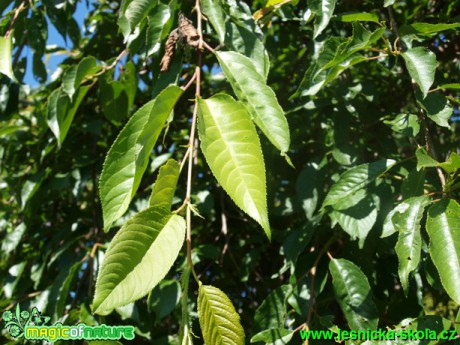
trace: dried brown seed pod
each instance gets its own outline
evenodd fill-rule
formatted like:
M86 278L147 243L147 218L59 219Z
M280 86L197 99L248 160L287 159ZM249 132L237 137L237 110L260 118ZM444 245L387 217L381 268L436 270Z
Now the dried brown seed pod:
M180 37L179 29L177 28L170 33L166 42L165 47L165 52L160 63L160 71L163 72L167 72L169 69L173 58L175 53L175 46Z

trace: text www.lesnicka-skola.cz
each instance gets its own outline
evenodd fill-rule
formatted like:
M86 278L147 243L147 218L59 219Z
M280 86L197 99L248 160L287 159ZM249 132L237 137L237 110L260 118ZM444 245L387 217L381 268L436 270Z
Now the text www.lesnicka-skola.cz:
M385 329L373 330L370 329L354 331L356 330L347 330L337 329L336 331L328 330L300 330L299 332L302 340L332 340L336 341L357 340L363 341L368 340L386 341L387 340L405 340L409 341L424 340L455 340L457 337L457 332L454 330L444 330L440 332L431 329L411 330L413 329L391 330L383 330Z

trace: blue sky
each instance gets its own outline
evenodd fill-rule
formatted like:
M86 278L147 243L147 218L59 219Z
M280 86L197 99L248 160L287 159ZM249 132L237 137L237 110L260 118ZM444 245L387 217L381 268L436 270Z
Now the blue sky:
M47 45L57 45L61 47L71 49L71 42L66 43L62 37L57 31L47 18L48 24L48 38ZM39 84L33 76L32 69L32 51L30 47L26 47L23 52L23 55L27 56L28 63L24 79L24 83L28 84L33 87ZM50 76L55 72L59 64L67 57L64 55L52 54L49 59L45 62L48 73L48 81L50 80ZM86 1L78 1L76 10L74 14L74 17L78 24L83 31L84 19L89 10L86 4Z

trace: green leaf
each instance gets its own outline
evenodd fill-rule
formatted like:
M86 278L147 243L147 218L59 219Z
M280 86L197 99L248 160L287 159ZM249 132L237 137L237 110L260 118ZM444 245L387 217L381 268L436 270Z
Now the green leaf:
M22 185L21 192L20 200L21 210L25 208L27 204L32 198L36 193L39 189L44 180L47 178L51 171L48 167L46 170L42 170L32 175L25 180Z
M58 145L60 147L65 139L72 123L74 117L80 104L89 90L91 86L82 86L76 91L76 95L71 102L68 97L61 88L54 90L49 97L47 108L47 122L49 127L57 139Z
M225 15L219 0L202 0L202 10L204 14L208 19L217 33L220 43L225 44L226 28L226 20Z
M402 286L406 296L407 296L409 287L409 274L417 268L420 261L422 240L420 230L420 224L424 211L425 207L431 203L429 196L417 196L403 201L407 206L404 211L400 213L398 212L393 215L392 221L399 234L395 249L398 259L399 265L398 272Z
M370 163L363 164L352 168L348 170L340 176L339 180L332 186L323 203L322 208L323 208L329 205L333 205L342 199L367 185L389 169L393 165L397 162L393 160L390 159L386 160L382 160Z
M243 55L236 52L217 52L216 55L219 61L221 67L231 84L234 91L238 97L245 106L257 125L267 137L273 145L277 148L284 154L288 151L290 143L290 136L288 124L283 111L276 98L276 95L270 87L266 85L265 80L256 70L254 65L251 60Z
M460 83L450 83L448 84L444 84L437 86L441 89L459 90L460 90Z
M430 238L429 247L429 251L432 259L438 271L443 285L448 295L458 304L460 304L460 206L454 199L446 199L434 204L429 208L426 227Z
M382 233L380 237L383 238L388 237L392 235L397 232L397 230L393 222L393 216L397 213L401 213L405 211L409 206L409 205L403 202L402 202L398 204L387 214L387 215L384 221Z
M129 111L129 100L127 92L123 84L118 81L108 81L105 77L101 77L98 82L99 90L99 99L102 111L107 119L116 125L120 125L127 116Z
M361 189L343 198L334 204L333 211L330 215L333 220L339 223L343 230L349 234L352 239L359 239L359 245L361 249L368 234L374 225L377 219L378 210L376 205L377 203L373 195L367 194L366 190Z
M453 107L445 96L439 93L429 93L426 98L422 99L421 95L417 93L417 103L425 110L428 117L440 126L450 128L448 120L449 120L453 112Z
M175 160L171 159L167 161L167 163L160 168L158 176L153 188L149 203L151 207L156 206L165 208L170 210L172 202L176 188L179 176L180 170L180 166Z
M182 92L182 88L172 85L163 90L154 100L147 103L133 115L118 136L107 155L101 175L99 185L104 221L104 230L108 231L113 223L125 213L139 185L148 163L150 154L160 134L165 122Z
M223 188L240 208L260 224L266 233L270 239L270 229L267 211L265 167L262 152L258 136L250 116L243 105L226 94L219 94L207 99L198 99L198 128L202 151L214 175Z
M73 96L83 80L87 77L95 73L99 70L95 57L87 57L82 59L78 65L70 67L66 72L63 77L62 86L63 91L69 96L72 101Z
M460 155L455 152L451 152L449 159L442 163L439 163L439 166L443 169L448 173L451 174L455 173L459 168L460 170Z
M177 215L172 215L168 210L158 207L151 207L137 214L128 221L113 238L107 251L96 282L96 290L92 308L95 313L102 315L107 315L115 308L131 303L148 294L167 274L176 259L183 244L185 235L185 222L183 218Z
M395 0L384 0L384 7L388 7L394 4L395 2Z
M355 53L361 50L367 49L383 35L385 28L380 28L371 33L363 27L359 22L353 22L353 35L347 39L343 37L331 37L326 39L315 62L307 70L296 93L291 98L301 95L303 96L314 95L323 87L328 83L336 78L345 70L357 64L368 60L363 56Z
M179 302L182 294L182 290L179 281L175 280L164 280L156 286L152 291L149 296L148 303L149 312L154 311L156 323L163 318L171 313Z
M426 48L422 47L415 47L417 48L412 48L401 54L404 60L405 60L406 66L411 77L413 78L420 88L423 94L424 99L427 95L429 90L434 81L435 74L436 68L436 55L432 52Z
M460 23L451 23L453 24L441 23L434 24L426 23L415 23L411 24L405 24L400 27L398 31L399 35L402 36L414 34L417 35L427 35L437 33L442 31L460 28Z
M225 45L231 49L240 53L250 58L259 74L263 76L264 80L266 80L269 72L270 63L268 54L261 40L251 31L241 25L233 23L232 21L226 21L226 28Z
M171 14L169 6L159 2L156 7L148 17L147 39L146 43L147 47L147 55L151 55L158 52L160 50L162 39L164 35L165 26L171 16Z
M283 327L286 320L287 311L286 310L286 299L292 289L291 285L282 285L271 292L257 309L254 316L254 330L258 332L270 329L277 329Z
M357 330L376 329L378 322L378 311L376 306L373 301L372 292L367 278L361 270L353 263L344 259L332 259L329 265L329 269L332 276L335 295L338 302L343 312L351 330Z
M336 4L336 0L308 0L308 7L315 15L314 37L312 38L317 38L321 33L327 26L333 14Z
M0 73L4 74L5 75L14 81L16 81L13 70L12 65L12 40L11 42L12 35L10 35L9 38L5 38L1 36L0 37Z
M348 12L346 13L337 14L337 15L332 18L334 19L343 22L368 21L378 23L379 23L379 18L377 14L376 13L358 12Z
M438 166L439 162L438 162L430 156L424 147L419 147L421 148L417 148L416 152L417 164L417 169L418 171L423 168L430 167L434 167Z
M295 333L293 331L282 328L278 328L276 329L269 329L261 332L255 335L250 339L251 343L260 342L264 342L265 344L280 345L290 344L289 343Z
M417 115L409 114L398 114L394 119L390 120L384 120L383 122L391 127L392 131L410 137L414 137L418 134L420 130L420 126L419 119Z
M126 42L128 37L134 29L142 20L146 18L152 8L156 6L158 3L157 1L147 0L123 0L121 7L120 15L118 20L118 24Z
M318 163L314 161L310 161L303 168L298 176L296 183L296 193L298 198L301 203L306 215L307 219L311 220L317 207L319 195L319 191L322 190L323 180L323 175L321 171L322 166L324 166L324 162Z
M403 181L401 188L401 194L403 199L406 199L410 197L423 195L424 191L425 176L426 174L425 169L419 171L414 168Z
M231 301L224 292L213 286L200 284L198 298L198 314L200 325L205 343L208 344L235 345L245 345L245 336L244 331L240 323L240 318Z
M4 127L0 128L0 138L3 137L8 137L13 134L19 131L27 131L28 127L26 126L2 126Z

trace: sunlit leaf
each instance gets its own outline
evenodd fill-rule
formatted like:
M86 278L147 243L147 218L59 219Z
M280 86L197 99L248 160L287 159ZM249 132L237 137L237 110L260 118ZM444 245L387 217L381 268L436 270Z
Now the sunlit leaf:
M13 80L16 81L13 70L12 65L12 46L11 35L9 38L5 38L1 36L0 37L0 72L8 77Z
M460 206L454 199L445 199L434 204L429 208L428 213L426 228L430 238L429 247L429 251L432 259L438 271L443 285L448 295L458 304L460 304Z
M417 170L419 170L422 168L430 167L434 167L438 166L439 162L438 162L429 155L427 151L424 147L420 147L422 148L417 148L416 152L417 164Z
M437 86L441 89L459 90L460 90L460 83L450 83L448 84L444 84Z
M409 286L409 274L417 268L420 261L422 240L420 230L420 224L424 211L425 207L429 205L430 201L429 197L425 196L418 196L403 201L409 206L401 213L398 212L393 215L392 222L399 233L397 242L395 248L399 263L399 267L398 271L401 283L402 286L407 297Z
M330 215L334 220L338 222L345 232L346 232L350 235L352 239L359 239L359 245L362 249L366 238L376 221L378 212L376 202L373 196L367 193L363 188L347 196L334 204L332 213Z
M419 133L420 129L420 125L418 116L413 114L398 114L395 118L391 120L387 120L383 121L385 124L389 125L394 132L401 134L405 136L414 137Z
M335 203L370 183L390 168L396 161L389 159L387 160L382 160L357 166L350 169L340 176L339 180L332 186L323 203L322 208Z
M226 28L226 21L225 14L223 10L219 0L202 0L202 10L205 16L208 18L217 34L220 42L223 43L225 42Z
M453 107L445 96L440 93L429 93L423 100L420 94L417 95L417 101L420 106L425 110L428 117L440 126L450 128L449 120L453 112Z
M308 6L311 11L315 14L314 38L321 34L321 33L327 26L333 14L336 4L336 0L308 0Z
M460 156L457 152L452 152L449 156L449 157L445 162L439 163L439 166L443 169L448 173L452 174L456 172L460 167Z
M395 2L395 0L384 0L384 7L388 7L394 4Z
M199 99L198 127L202 151L214 175L223 188L240 208L260 224L270 239L270 229L267 212L266 189L265 166L258 136L249 114L244 106L226 94L219 94L207 99Z
M170 210L176 187L179 176L179 172L180 167L178 163L174 160L170 159L167 163L160 168L158 176L153 188L149 203L151 207L156 206L162 207Z
M253 62L258 73L266 80L269 72L269 66L270 66L268 54L262 42L255 33L249 30L245 27L241 25L233 23L232 21L226 21L226 29L225 44L228 48L238 52L248 57Z
M351 330L357 330L376 329L378 322L378 311L372 297L372 292L367 278L361 270L353 263L344 259L332 259L329 265L329 269L332 276L335 295L338 302L343 312Z
M198 297L198 316L204 340L206 344L237 345L245 345L245 336L244 331L240 323L240 318L235 309L232 303L225 293L213 286L208 285L204 285L200 283Z
M442 23L433 24L427 23L415 23L411 24L404 24L399 28L398 32L401 36L413 34L418 35L425 35L432 34L447 30L455 30L460 27L460 23L450 23L452 24Z
M65 139L69 130L75 115L80 105L90 88L89 86L81 86L76 92L75 96L71 102L68 97L61 88L55 89L49 98L47 109L47 121L48 125L55 136L60 147Z
M375 22L375 23L379 23L379 17L376 13L360 12L350 12L346 13L341 13L334 16L333 19L344 22L366 21Z
M157 1L147 0L123 0L121 6L120 17L119 15L118 24L125 39L125 41L134 29L142 20L146 18L152 8L158 4Z
M347 39L343 37L331 37L326 39L320 51L317 59L310 65L305 74L296 93L291 98L300 95L305 96L310 95L314 95L323 87L328 83L336 78L344 71L357 64L368 60L363 56L356 53L368 48L378 40L383 34L386 28L380 28L370 33L363 25L358 22L353 22L353 35Z
M62 89L70 98L72 100L75 93L81 83L86 77L95 73L100 69L97 65L96 59L93 57L86 57L81 60L79 64L70 67L63 76Z
M147 103L133 115L118 136L107 155L101 175L99 184L104 220L104 228L107 232L112 224L125 213L140 183L143 174L148 164L150 153L158 138L165 122L182 92L179 87L171 85L162 92L153 100Z
M436 55L432 52L426 48L422 47L418 47L409 49L403 53L401 55L405 61L409 74L413 78L420 88L423 94L424 99L427 95L429 90L434 81L435 74L436 68Z
M147 46L147 54L151 55L159 51L161 46L161 43L164 33L165 26L171 16L170 7L160 2L156 6L156 7L148 17L148 24L146 44Z
M109 314L114 308L123 306L147 295L164 277L168 272L176 259L183 244L185 236L185 222L182 217L171 214L168 210L158 207L151 207L137 214L128 221L113 238L107 251L96 282L96 290L92 308L94 312L103 315Z
M272 89L266 85L264 78L257 72L254 65L250 59L236 52L216 52L220 65L231 84L233 89L241 101L246 107L257 125L272 143L276 147L284 154L288 151L290 143L290 136L288 124L283 111L277 100L276 96Z

